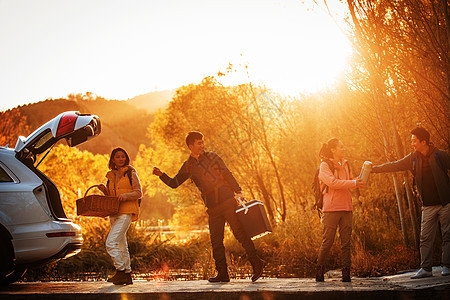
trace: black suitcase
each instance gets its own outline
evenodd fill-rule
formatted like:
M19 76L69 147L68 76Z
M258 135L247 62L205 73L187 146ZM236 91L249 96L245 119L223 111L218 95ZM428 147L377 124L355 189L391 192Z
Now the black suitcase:
M236 210L236 213L245 231L249 237L253 240L272 232L272 229L265 210L264 205L261 201L257 200L254 200L244 203L240 200L241 204Z

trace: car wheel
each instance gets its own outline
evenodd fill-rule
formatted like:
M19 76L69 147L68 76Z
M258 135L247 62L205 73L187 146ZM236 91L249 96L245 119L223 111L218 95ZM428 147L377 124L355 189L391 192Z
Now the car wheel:
M8 239L0 237L0 285L7 285L16 281L20 280L27 270L26 266L20 265L16 265L14 262L13 250L11 241Z

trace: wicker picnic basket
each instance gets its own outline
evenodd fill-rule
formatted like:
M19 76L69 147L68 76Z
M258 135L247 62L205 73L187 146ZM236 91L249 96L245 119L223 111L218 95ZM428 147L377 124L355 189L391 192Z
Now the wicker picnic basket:
M76 200L77 215L82 216L104 217L118 213L119 209L119 201L117 197L110 196L92 195L87 196L88 191L95 187L99 187L96 185L89 187L85 193L84 197Z

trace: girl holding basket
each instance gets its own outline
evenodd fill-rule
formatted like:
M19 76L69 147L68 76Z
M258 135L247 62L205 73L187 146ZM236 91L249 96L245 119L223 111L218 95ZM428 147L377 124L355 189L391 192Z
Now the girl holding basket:
M113 261L116 271L114 275L107 280L116 285L132 284L130 256L127 241L126 235L131 222L138 220L139 210L139 200L142 196L142 192L140 182L136 170L129 164L130 160L126 151L121 148L114 148L111 154L108 166L110 170L106 175L107 181L106 185L100 183L99 188L105 195L112 196L116 196L120 202L119 207L119 213L109 216L110 222L110 230L106 242L106 248Z

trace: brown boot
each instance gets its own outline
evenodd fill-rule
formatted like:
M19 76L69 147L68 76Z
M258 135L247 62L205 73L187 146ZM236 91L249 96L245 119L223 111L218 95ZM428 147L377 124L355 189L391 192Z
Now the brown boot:
M118 276L111 282L115 285L126 285L133 284L132 277L131 278L131 273L125 273L125 271L121 271Z
M120 272L124 272L125 271L120 271L116 269L115 272L115 274L107 279L107 282L113 282L118 277Z
M316 276L316 282L324 282L324 266L322 265L317 265Z
M349 267L344 267L342 270L342 281L345 282L351 282L351 278L350 269Z
M250 260L252 266L253 272L251 279L253 283L254 282L261 277L263 270L263 269L265 265L265 261L260 258L257 255L256 257Z
M225 268L219 268L217 269L218 271L217 275L208 279L209 282L230 282L229 274L228 274L226 266Z

